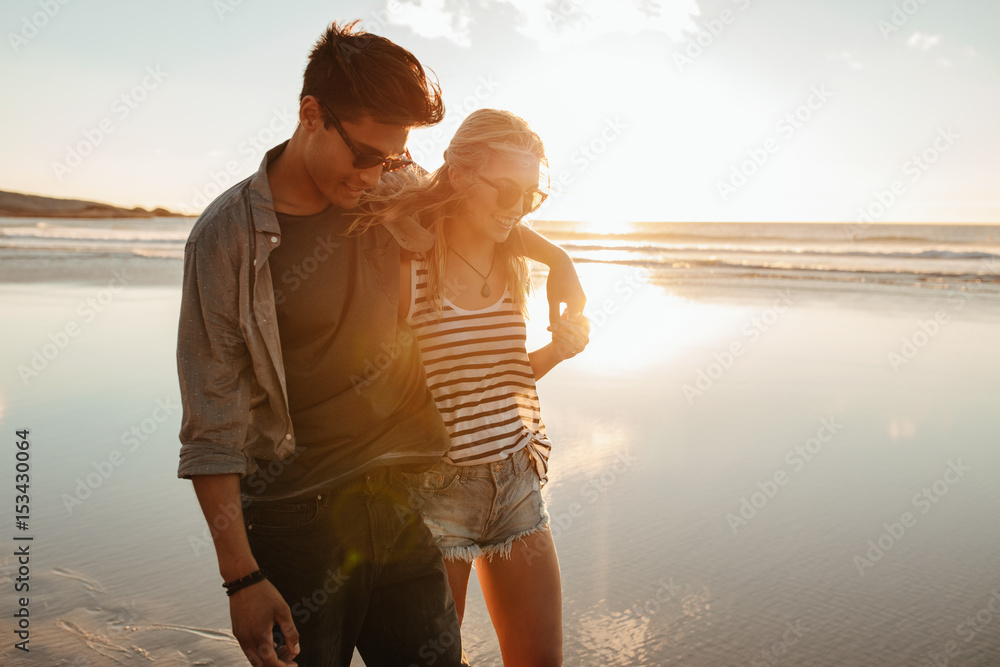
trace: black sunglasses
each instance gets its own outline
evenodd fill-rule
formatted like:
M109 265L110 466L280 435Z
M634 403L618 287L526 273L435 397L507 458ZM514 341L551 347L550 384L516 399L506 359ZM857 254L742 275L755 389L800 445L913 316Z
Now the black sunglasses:
M323 107L329 116L334 126L354 156L353 167L360 170L369 169L381 165L383 173L392 172L411 165L413 161L407 148L402 155L387 157L361 154L355 147L344 129L336 117L327 105L317 98L317 102Z
M497 201L498 206L505 209L510 207L520 200L522 204L522 213L524 214L536 211L547 198L547 194L536 188L523 190L511 181L496 182L476 174L478 179L497 190L498 194Z

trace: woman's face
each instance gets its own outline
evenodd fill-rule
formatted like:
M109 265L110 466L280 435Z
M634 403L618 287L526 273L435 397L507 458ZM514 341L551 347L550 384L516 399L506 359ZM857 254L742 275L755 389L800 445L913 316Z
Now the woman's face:
M537 189L539 184L539 159L526 153L515 155L495 155L491 157L485 168L479 171L478 175L465 173L468 183L467 195L464 201L464 215L463 224L468 224L470 232L490 239L497 243L505 241L513 228L529 210L525 204L523 196L518 196L513 203L503 207L499 202L500 192L493 184L502 188L506 186L521 195L526 191Z

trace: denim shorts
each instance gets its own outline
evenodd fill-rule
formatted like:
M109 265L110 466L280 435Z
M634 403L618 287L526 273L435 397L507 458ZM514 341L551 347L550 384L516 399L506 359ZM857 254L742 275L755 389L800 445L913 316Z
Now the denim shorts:
M540 490L540 481L526 447L500 461L471 465L456 466L441 460L422 473L407 475L411 483L411 506L420 510L445 559L456 559L470 562L480 557L508 557L513 542L547 527L550 521Z

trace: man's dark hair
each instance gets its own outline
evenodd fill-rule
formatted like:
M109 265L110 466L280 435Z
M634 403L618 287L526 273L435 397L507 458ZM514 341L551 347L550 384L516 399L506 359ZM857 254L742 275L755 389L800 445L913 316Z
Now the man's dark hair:
M358 21L342 25L332 23L311 52L305 71L300 101L307 95L312 95L327 105L339 119L353 122L368 115L378 122L410 127L434 125L444 118L444 108L439 85L430 79L417 59L412 53L385 38L356 29ZM324 110L325 125L329 126L330 122Z

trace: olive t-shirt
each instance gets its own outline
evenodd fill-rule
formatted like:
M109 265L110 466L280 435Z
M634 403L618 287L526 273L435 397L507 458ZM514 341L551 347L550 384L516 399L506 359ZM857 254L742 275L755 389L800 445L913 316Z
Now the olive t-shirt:
M313 493L345 482L374 466L427 461L427 451L446 452L450 440L427 385L417 346L408 328L398 322L399 276L399 247L389 232L377 225L361 235L343 236L351 220L343 210L332 207L310 217L276 214L281 232L280 245L271 251L269 259L290 414L297 441L295 456L281 461L256 460L262 469L242 480L243 493L253 498L284 498Z

